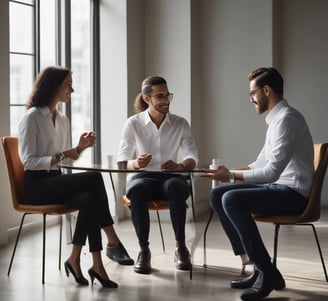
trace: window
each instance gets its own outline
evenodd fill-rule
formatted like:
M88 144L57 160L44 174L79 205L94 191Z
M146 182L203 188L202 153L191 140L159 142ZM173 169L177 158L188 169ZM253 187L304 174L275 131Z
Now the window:
M17 1L9 0L10 14L10 95L11 135L18 135L18 124L25 111L25 105L30 94L35 77L43 67L51 65L65 65L73 70L73 87L75 91L72 95L69 107L63 107L71 121L72 139L73 146L77 144L79 137L83 132L94 130L92 114L93 102L93 97L91 81L93 72L91 68L91 47L93 47L91 37L91 5L99 1L81 0L45 0L39 1L33 0ZM92 161L92 154L90 149L83 154L81 160ZM70 12L69 16L65 15L63 11Z
M26 1L16 2L10 1L9 5L10 21L10 105L11 135L17 135L17 129L18 123L25 111L25 104L31 89L34 78L35 55L34 44L34 19L35 8L32 2L35 1Z
M92 119L92 109L91 78L91 50L91 39L90 0L71 0L71 68L73 72L73 87L75 91L71 96L71 117L72 139L73 146L77 143L80 136L83 132L93 130ZM90 160L93 156L90 148L83 153L83 155L80 160Z

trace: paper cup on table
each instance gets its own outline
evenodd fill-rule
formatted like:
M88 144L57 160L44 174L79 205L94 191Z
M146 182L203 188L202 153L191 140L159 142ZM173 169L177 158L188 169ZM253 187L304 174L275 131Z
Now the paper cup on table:
M107 155L107 164L109 168L113 168L117 167L115 165L116 159L114 155Z
M119 170L127 170L127 161L117 161L117 166Z

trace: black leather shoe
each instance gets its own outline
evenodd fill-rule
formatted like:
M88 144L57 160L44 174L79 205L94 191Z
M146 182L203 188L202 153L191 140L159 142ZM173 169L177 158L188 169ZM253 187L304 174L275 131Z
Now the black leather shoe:
M150 274L151 272L151 253L148 247L147 249L142 249L139 253L137 261L134 267L134 271L137 273L144 274Z
M185 247L180 247L176 249L175 254L174 261L176 265L176 269L181 270L190 270L191 268L191 257L189 252L187 248Z
M132 265L134 264L134 260L131 258L130 257L123 245L120 242L118 245L114 246L107 246L107 251L106 253L109 258L114 261L122 265Z
M257 279L253 286L244 293L241 295L241 299L245 301L256 301L261 299L267 296L274 290L281 290L285 288L285 282L282 276L278 270L275 270L275 271L269 274L265 274L260 271Z
M231 288L243 289L250 288L251 288L256 281L258 277L259 273L260 272L254 269L253 273L248 276L249 277L244 277L239 279L233 280L231 282Z

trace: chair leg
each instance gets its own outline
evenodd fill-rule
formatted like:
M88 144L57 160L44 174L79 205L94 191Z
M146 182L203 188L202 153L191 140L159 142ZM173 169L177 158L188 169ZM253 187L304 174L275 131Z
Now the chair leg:
M46 214L43 214L43 243L42 260L42 284L46 283L45 282L45 255L46 239Z
M192 183L193 181L193 175L190 175L190 182L191 180L190 189L191 205L192 209L193 221L196 223L197 222L196 219L195 207L194 200L194 184Z
M7 274L8 277L10 275L11 269L13 262L17 247L21 232L22 228L25 218L26 215L30 213L24 213L22 217L21 221L17 235L14 247L11 258Z
M315 238L317 245L320 257L324 272L325 276L326 282L328 282L328 278L327 271L325 265L324 259L322 253L319 240L317 234L315 227L313 224L308 224L312 227Z
M209 218L206 225L204 232L204 246L203 244L204 248L203 250L204 254L204 260L203 265L206 269L207 265L206 260L206 240L207 232L208 228L213 216L214 212L212 208L210 208L210 213Z
M59 254L58 269L61 270L61 259L62 243L62 235L63 221L62 216L59 216L60 229L59 242Z
M156 210L157 218L160 232L162 243L163 252L165 253L165 246L163 234L161 224L160 218L158 210Z
M277 265L277 259L278 243L278 238L280 226L280 224L275 224L274 242L274 249L273 264L276 268Z

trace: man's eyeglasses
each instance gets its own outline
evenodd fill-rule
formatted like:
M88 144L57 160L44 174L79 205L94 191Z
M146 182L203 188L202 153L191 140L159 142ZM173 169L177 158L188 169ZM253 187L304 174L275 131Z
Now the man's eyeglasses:
M164 94L160 93L160 94L153 95L149 95L150 97L155 98L161 101L165 99L169 99L167 100L172 101L173 99L173 93Z
M262 87L259 87L255 89L251 91L250 90L249 97L251 98L256 94L257 90L262 89Z

